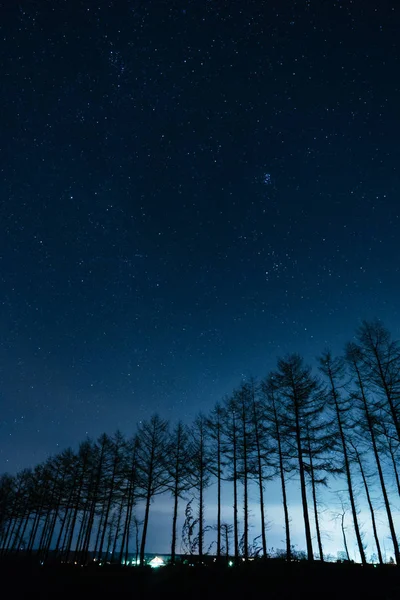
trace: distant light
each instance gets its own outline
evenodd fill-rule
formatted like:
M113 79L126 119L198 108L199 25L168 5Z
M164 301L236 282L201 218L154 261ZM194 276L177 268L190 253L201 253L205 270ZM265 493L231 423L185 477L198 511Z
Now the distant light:
M149 565L153 568L157 568L165 565L165 564L162 558L155 556L149 563Z
M232 562L234 561L229 561L228 564L229 567L232 567L234 563Z

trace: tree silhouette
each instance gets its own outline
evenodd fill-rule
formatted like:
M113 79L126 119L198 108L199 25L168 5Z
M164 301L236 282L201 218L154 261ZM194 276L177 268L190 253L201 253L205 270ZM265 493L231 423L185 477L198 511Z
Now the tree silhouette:
M307 451L307 445L304 433L306 430L308 436L316 429L314 423L321 413L324 407L320 387L316 378L312 376L310 367L304 366L302 358L298 354L293 354L284 359L278 359L278 368L273 374L273 379L282 403L285 416L284 426L285 434L292 441L291 448L292 456L297 461L300 482L308 561L313 561L313 553L311 531L309 517L306 484L306 467L305 458Z
M296 353L279 360L277 368L258 384L253 378L243 382L227 397L207 414L199 414L191 425L173 424L171 434L168 422L155 415L140 424L135 435L128 439L121 432L83 441L75 451L69 448L30 469L24 469L16 474L0 476L0 557L23 556L43 562L49 560L80 564L129 563L130 545L136 546L136 563L144 564L150 509L154 497L161 494L172 495L171 563L176 562L177 526L181 501L190 490L194 497L186 506L181 546L189 554L198 554L200 560L215 546L217 557L230 554L231 546L235 561L267 555L266 514L268 507L267 483L276 477L280 484L286 540L286 559L291 560L300 553L293 553L287 495L288 481L294 477L299 479L308 560L314 560L310 522L315 522L315 538L320 559L325 559L320 508L323 498L320 490L338 477L346 483L346 497L341 496L342 509L339 515L347 559L353 530L345 528L346 512L351 512L355 536L362 563L366 560L356 503L358 487L369 512L371 529L380 563L385 562L381 524L376 515L377 493L381 494L397 565L400 561L394 511L400 488L399 467L400 347L380 321L364 322L357 332L356 341L346 345L344 358L333 358L330 352L324 352L318 362L324 385ZM257 496L261 527L254 539L250 541L250 500L253 489ZM205 524L206 490L215 481L216 521ZM222 500L222 491L232 485L233 519L228 523ZM216 538L207 550L205 544L206 532L216 531Z
M171 435L170 441L168 467L170 478L170 490L172 494L174 503L173 512L172 528L171 547L171 563L175 564L176 546L176 529L178 514L178 507L179 499L182 498L184 492L188 491L193 486L191 463L192 458L189 440L189 432L187 427L179 420Z
M391 420L395 429L398 441L400 442L400 343L392 340L390 332L378 319L371 321L363 321L357 332L357 337L359 348L359 369L373 392L377 393L379 405Z
M210 440L212 447L211 451L215 450L216 459L211 467L213 468L214 473L213 473L217 480L217 524L216 528L217 534L217 557L221 557L221 538L222 534L221 515L221 487L223 476L223 466L224 464L222 455L223 449L223 431L224 411L220 403L217 403L207 419L207 427Z
M261 387L263 408L266 427L269 460L275 471L279 476L281 488L285 527L286 551L286 556L287 560L291 560L291 547L290 522L288 508L286 485L286 474L292 470L288 460L288 456L285 449L287 442L285 435L284 420L285 422L284 405L278 394L278 390L274 375L270 374L262 383Z
M346 357L354 378L355 389L352 394L352 398L360 412L362 417L359 423L362 431L368 436L372 446L373 454L377 469L386 511L397 564L400 564L400 552L394 525L391 508L385 482L377 443L376 422L377 421L374 409L370 404L362 377L361 371L362 349L354 344L348 344L346 348ZM359 458L357 459L361 469L361 464Z
M351 405L351 400L348 398L344 399L340 391L344 374L344 363L342 359L336 358L334 359L329 351L325 351L320 358L320 369L327 379L328 383L327 397L335 418L336 431L340 442L340 447L343 458L344 467L355 532L362 563L366 565L366 558L358 521L350 464L350 457L346 438L345 429L351 427L350 417Z
M205 505L204 496L205 489L210 485L211 478L211 474L213 470L213 459L208 444L208 436L207 419L201 412L196 418L191 429L191 446L192 468L192 475L193 487L196 491L198 500L198 510L197 519L199 531L198 536L198 552L200 561L203 557L204 551L204 535L205 531L204 518Z
M151 502L155 495L159 494L166 490L170 480L170 476L167 470L169 445L168 422L161 419L157 414L152 416L150 420L142 422L139 426L138 433L137 468L139 485L143 491L145 502L145 511L140 551L140 564L144 566L145 549L150 507Z

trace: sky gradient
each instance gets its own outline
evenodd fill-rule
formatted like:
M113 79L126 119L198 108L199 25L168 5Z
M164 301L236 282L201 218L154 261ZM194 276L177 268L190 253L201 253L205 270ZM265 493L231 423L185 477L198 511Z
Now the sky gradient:
M286 352L301 352L310 363L328 345L338 353L363 318L379 317L399 338L399 164L399 9L394 2L253 1L107 2L3 2L1 23L0 256L0 471L16 472L86 438L120 429L128 435L156 410L165 418L191 420L199 410L207 411L247 375L264 376Z

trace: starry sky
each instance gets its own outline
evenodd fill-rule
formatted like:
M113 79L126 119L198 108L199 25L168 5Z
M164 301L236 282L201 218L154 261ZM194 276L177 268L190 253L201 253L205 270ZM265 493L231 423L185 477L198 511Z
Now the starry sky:
M380 317L396 337L399 332L399 85L400 59L398 41L400 7L391 1L274 1L198 0L178 1L12 0L1 3L0 246L0 471L15 472L86 438L120 429L130 436L138 422L157 411L165 418L191 420L199 410L207 411L247 375L265 376L278 356L297 350L310 362L328 345L339 352L362 318Z

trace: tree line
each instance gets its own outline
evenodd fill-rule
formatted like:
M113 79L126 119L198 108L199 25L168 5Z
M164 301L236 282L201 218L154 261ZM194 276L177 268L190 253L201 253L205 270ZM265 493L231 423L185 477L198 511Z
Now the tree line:
M314 373L299 354L291 354L279 359L275 369L260 381L252 379L243 382L207 414L199 414L190 426L180 421L171 425L157 414L138 425L136 433L130 439L118 432L81 443L77 451L67 449L32 469L25 469L13 476L5 473L0 480L0 555L34 554L44 561L51 556L59 561L86 564L91 561L125 563L134 550L139 564L144 564L147 534L152 502L158 495L169 494L173 501L171 520L171 562L175 563L178 546L177 516L184 505L184 525L180 536L182 552L203 557L209 550L205 545L205 534L214 536L213 551L217 556L230 555L236 561L256 556L268 557L267 507L269 486L275 479L280 485L285 535L285 556L289 561L293 556L288 485L294 479L299 485L306 545L306 558L325 560L321 527L321 490L337 478L344 488L342 498L350 512L354 537L362 564L368 563L357 504L361 483L379 563L384 563L380 525L376 515L377 506L383 506L396 564L400 564L399 546L393 515L400 491L399 467L400 437L400 346L380 320L363 322L341 356L333 357L330 351L324 351L318 359L318 373ZM250 485L257 490L260 529L254 541L249 539L249 495ZM211 485L215 495L217 511L216 523L210 525L205 522L205 495ZM231 486L233 501L230 522L222 519L222 486ZM342 514L343 543L349 559L348 542ZM138 507L142 507L143 517L138 519Z

